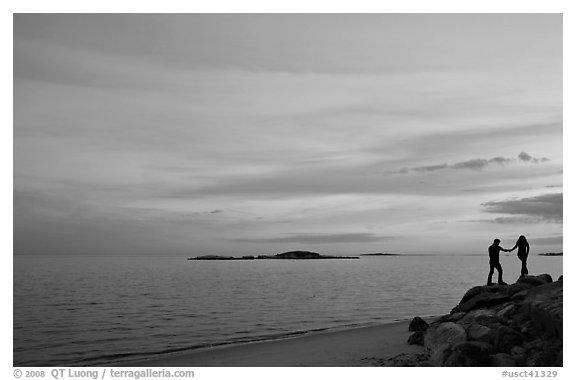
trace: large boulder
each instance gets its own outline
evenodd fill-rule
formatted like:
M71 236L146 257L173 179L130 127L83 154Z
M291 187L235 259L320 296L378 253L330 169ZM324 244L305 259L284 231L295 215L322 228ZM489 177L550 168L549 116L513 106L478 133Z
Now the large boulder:
M490 362L490 355L492 351L492 347L490 344L483 342L462 342L456 344L451 347L451 351L442 364L443 366L456 367L488 366Z
M562 282L555 282L546 284L530 290L525 296L523 309L529 316L536 329L552 338L562 339L563 333L563 286Z
M525 341L524 336L519 332L509 327L505 326L498 326L497 328L492 330L492 335L491 340L493 343L496 352L509 353L514 346L520 345Z
M508 287L504 285L492 285L490 286L486 285L481 286L476 286L468 290L464 295L459 303L460 304L466 303L469 300L483 293L505 293Z
M547 283L540 286L529 289L526 293L524 298L526 302L541 301L545 301L549 302L553 300L561 298L563 293L563 282L555 282L553 283Z
M535 286L538 286L531 282L517 282L517 283L510 285L507 290L507 294L512 297L514 295L522 291L530 289Z
M420 317L419 318L418 316L413 318L409 325L409 331L418 332L425 331L429 326L429 324Z
M489 327L479 324L473 324L468 327L467 332L468 339L473 341L477 341L489 343L494 339L492 339L493 333L493 329Z
M504 302L510 299L510 296L504 292L485 292L478 294L464 302L452 309L451 313L474 310L475 309L493 306Z
M456 313L452 313L444 315L435 320L434 323L455 322L459 321L461 319L466 316L466 312L454 312Z
M518 310L518 306L516 304L512 303L512 304L507 305L498 311L497 310L496 316L500 319L505 321L509 321L516 312Z
M495 311L490 309L480 309L476 310L473 310L467 313L460 321L462 323L474 323L489 326L496 324L499 324L505 322L500 318L499 318Z
M552 277L548 274L540 274L542 275L534 276L526 276L520 277L517 281L517 283L524 283L535 286L538 286L553 282Z
M408 344L413 345L423 345L424 343L424 331L417 331L412 334L409 337L407 341Z
M508 354L502 353L495 353L497 354L490 355L489 366L494 367L513 367L517 366L517 363L516 359L512 356Z
M467 301L481 293L489 292L489 287L487 286L476 286L471 288L464 294L464 295L459 303L460 304L467 302Z
M435 351L444 346L449 346L457 343L466 341L467 337L465 329L459 324L452 322L446 322L440 324L435 328L428 329L424 337L424 346L431 351Z

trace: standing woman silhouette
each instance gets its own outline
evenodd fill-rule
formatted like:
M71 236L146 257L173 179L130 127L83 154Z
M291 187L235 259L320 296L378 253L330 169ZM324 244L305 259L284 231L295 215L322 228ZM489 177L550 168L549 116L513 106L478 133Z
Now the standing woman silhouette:
M529 243L524 235L521 235L518 239L515 246L509 250L512 251L518 247L518 251L517 256L521 260L522 264L521 271L521 277L528 275L528 271L526 263L530 249Z

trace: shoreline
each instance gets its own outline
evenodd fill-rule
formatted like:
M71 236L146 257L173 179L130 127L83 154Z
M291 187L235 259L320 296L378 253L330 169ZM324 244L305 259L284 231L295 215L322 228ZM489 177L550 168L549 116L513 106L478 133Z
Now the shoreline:
M423 351L422 346L408 345L407 340L411 333L407 330L411 320L407 319L375 325L359 327L330 329L270 340L225 344L213 347L207 347L172 353L155 355L149 358L129 359L110 363L100 366L127 367L321 367L343 367L378 366L381 360L403 353L419 353ZM431 316L423 318L428 321L433 321L436 317Z

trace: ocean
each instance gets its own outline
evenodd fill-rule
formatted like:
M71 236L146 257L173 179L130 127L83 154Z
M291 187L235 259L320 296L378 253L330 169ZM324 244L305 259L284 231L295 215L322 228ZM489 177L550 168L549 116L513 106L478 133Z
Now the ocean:
M420 316L444 315L457 304L466 290L473 286L485 284L488 271L488 256L403 255L379 257L362 256L359 260L262 260L240 261L189 261L181 257L64 257L14 256L13 321L13 366L89 366L119 363L127 359L139 359L159 354L225 344L283 338L316 331L373 325ZM555 281L562 273L562 257L547 257L531 255L527 263L531 274L550 273ZM514 282L519 276L520 262L513 253L501 256L505 282Z

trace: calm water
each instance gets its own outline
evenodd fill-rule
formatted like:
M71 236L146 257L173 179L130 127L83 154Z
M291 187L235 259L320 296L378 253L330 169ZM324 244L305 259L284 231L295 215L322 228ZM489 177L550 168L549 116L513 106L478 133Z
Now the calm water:
M481 256L396 256L392 257L363 257L358 260L322 260L188 261L182 258L86 257L14 257L14 366L95 365L113 361L226 343L267 339L323 329L376 324L416 316L447 314L469 287L485 283L488 270L488 258ZM531 256L529 260L530 273L550 273L555 280L562 273L562 257ZM513 282L518 276L521 264L516 257L502 255L506 281Z

